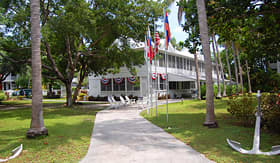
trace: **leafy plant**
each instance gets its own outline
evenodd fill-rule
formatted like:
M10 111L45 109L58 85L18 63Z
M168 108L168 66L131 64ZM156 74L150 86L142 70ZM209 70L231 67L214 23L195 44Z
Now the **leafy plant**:
M0 91L0 104L2 100L3 101L5 99L5 95L3 91Z
M253 102L253 98L255 97L250 97L246 95L242 97L234 97L229 99L227 103L229 107L227 110L233 116L239 120L240 120L241 124L242 124L245 126L251 126L254 124L255 118L255 106Z
M263 96L261 104L262 114L263 112L262 119L262 123L269 131L280 133L280 94L267 94Z

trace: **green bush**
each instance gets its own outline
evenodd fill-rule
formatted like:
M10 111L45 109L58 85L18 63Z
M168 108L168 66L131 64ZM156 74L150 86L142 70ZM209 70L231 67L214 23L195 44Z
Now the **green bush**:
M201 90L201 99L206 99L206 85L204 84L200 86L202 87L200 88Z
M274 94L264 94L262 97L261 107L262 111L262 123L264 127L273 132L275 132L280 133L280 95Z
M87 95L85 93L81 93L80 92L79 97L83 97Z
M1 102L1 101L5 100L5 95L3 91L0 91L0 104Z
M227 111L233 116L239 120L241 121L239 122L245 126L253 126L255 119L255 106L252 99L256 97L250 97L246 95L242 97L238 97L230 98L227 103L229 108L227 108Z

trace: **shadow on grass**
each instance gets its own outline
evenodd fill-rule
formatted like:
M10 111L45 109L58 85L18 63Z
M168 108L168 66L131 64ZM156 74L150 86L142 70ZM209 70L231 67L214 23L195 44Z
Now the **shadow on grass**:
M228 117L229 114L223 113L216 113L216 119L219 125L219 128L210 129L202 125L205 119L205 113L175 113L170 109L169 117L169 121L170 122L166 123L166 114L161 114L157 117L149 117L145 116L149 121L162 128L167 132L170 133L185 143L191 145L196 151L203 153L207 157L212 160L219 162L279 162L279 156L247 155L243 155L235 151L227 145L226 138L241 142L241 147L247 149L251 149L253 140L254 132L254 128L248 128L237 126L233 126L234 119ZM260 149L264 151L271 151L271 146L280 144L280 135L273 135L262 132L261 135L261 144Z
M82 109L81 110L75 109L62 108L60 109L44 109L44 119L45 125L49 132L49 135L45 137L41 137L33 139L27 139L25 136L30 124L31 113L31 109L25 109L5 111L0 111L0 119L6 118L7 123L15 123L9 127L1 128L0 131L0 157L6 157L10 155L10 151L22 143L24 147L24 150L20 157L19 157L14 161L25 162L33 161L37 162L44 161L55 161L59 160L70 161L68 160L76 161L85 155L87 151L92 130L95 117L95 114L100 110Z
M77 106L71 107L63 107L63 105L60 105L56 107L55 106L45 107L43 109L44 119L54 119L63 116L77 116L87 114L91 112L93 111L91 110L100 110L106 108L104 107L100 107L91 109L89 108L85 108ZM25 108L10 110L0 110L0 119L9 118L15 118L18 120L22 120L31 119L32 112L32 108L31 107L27 107Z

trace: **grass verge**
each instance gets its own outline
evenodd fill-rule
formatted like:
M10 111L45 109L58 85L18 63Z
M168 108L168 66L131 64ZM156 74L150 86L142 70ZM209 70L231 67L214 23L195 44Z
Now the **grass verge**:
M171 134L184 143L189 145L199 152L205 155L206 157L219 163L223 163L240 162L249 163L257 162L255 163L268 162L279 162L280 156L249 155L244 155L234 151L226 142L226 138L241 142L241 147L248 150L252 148L252 145L254 133L254 128L248 128L239 126L235 119L231 117L227 110L226 100L215 100L215 114L220 128L210 129L202 125L205 119L205 101L189 100L179 103L169 104L169 123L166 122L166 105L160 106L158 108L158 117L155 116L155 109L153 109L153 116L147 115L146 111L141 112L142 116L156 125L162 128L167 132ZM262 131L261 132L261 142L260 149L263 151L271 151L271 146L280 145L280 135L272 134Z
M1 111L0 109L0 157L4 158L10 155L11 150L23 143L23 152L19 157L10 161L11 162L77 162L84 157L88 149L91 135L96 113L103 108L96 109L76 107L68 108L63 107L59 108L44 108L44 120L46 128L49 130L49 136L32 139L26 139L25 134L29 128L31 120L31 108L13 110Z

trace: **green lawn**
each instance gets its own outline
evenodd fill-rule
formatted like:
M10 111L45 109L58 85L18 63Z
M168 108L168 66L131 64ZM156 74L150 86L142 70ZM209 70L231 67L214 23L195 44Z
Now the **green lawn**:
M49 136L35 139L26 139L25 134L30 125L31 117L31 108L3 111L0 110L0 159L10 155L11 150L23 143L23 153L17 158L10 161L13 162L77 162L84 157L87 152L90 141L90 138L92 131L96 113L101 109L80 108L76 106L71 108L66 108L62 107L58 108L44 108L44 120L46 128L49 130Z
M26 100L9 100L1 101L1 105L10 106L18 106L29 105L27 104L31 105L32 104L32 100L30 99ZM43 104L61 104L66 103L66 100L64 99L53 100L52 98L51 100L47 99L49 100L44 101L46 100L43 100Z
M235 119L230 116L226 109L226 100L215 100L215 108L216 118L220 128L210 129L202 125L205 119L205 101L188 100L181 103L169 104L169 123L166 122L166 105L160 106L158 110L158 117L155 116L155 109L153 109L153 116L147 116L146 111L144 111L140 114L156 125L160 127L180 140L189 145L199 152L203 153L206 157L217 162L222 162L226 163L235 162L242 162L246 163L259 162L280 162L280 156L249 155L244 155L234 151L227 145L226 138L228 138L240 142L242 147L248 150L252 148L253 137L254 133L254 128L248 128L239 126ZM280 145L280 135L272 134L261 131L261 144L260 149L263 151L267 151L271 150L271 146Z

